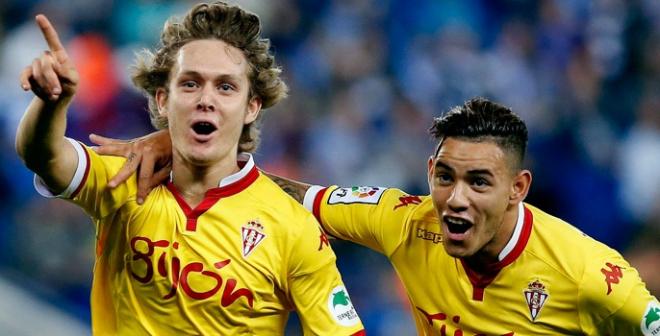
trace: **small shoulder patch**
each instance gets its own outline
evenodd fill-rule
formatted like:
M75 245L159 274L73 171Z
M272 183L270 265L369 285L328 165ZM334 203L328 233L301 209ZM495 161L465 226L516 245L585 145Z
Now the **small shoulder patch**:
M356 186L352 187L335 189L330 195L328 199L328 204L350 204L354 203L373 204L378 204L383 193L387 189L381 187L361 186L359 187Z
M356 311L344 286L337 286L329 294L327 303L330 314L337 323L343 326L352 326L356 324L360 321Z
M646 309L642 316L641 326L641 330L644 336L655 336L660 335L660 305L657 300L651 300L648 304Z

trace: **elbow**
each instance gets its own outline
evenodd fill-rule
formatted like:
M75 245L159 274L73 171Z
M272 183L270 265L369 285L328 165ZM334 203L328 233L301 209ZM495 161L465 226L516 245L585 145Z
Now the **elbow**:
M23 163L25 167L32 171L36 173L42 171L52 163L52 152L48 150L44 150L43 148L35 148L38 146L29 146L17 136L15 143L15 149L16 153Z
M18 156L22 161L24 165L27 165L26 160L26 151L23 142L19 136L18 135L15 139L15 151Z

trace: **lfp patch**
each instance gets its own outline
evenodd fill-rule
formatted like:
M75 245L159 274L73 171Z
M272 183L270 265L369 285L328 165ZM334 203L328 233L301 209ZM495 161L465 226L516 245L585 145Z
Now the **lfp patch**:
M641 328L643 335L648 336L655 336L660 335L660 305L657 300L652 300L648 305L643 315L642 314Z
M328 309L331 315L338 324L348 327L355 325L360 321L356 311L352 304L351 300L344 286L336 286L331 292L328 298Z
M386 188L366 186L361 186L359 187L356 186L352 187L335 189L330 195L328 199L328 204L350 204L355 203L374 204L378 204L382 195Z

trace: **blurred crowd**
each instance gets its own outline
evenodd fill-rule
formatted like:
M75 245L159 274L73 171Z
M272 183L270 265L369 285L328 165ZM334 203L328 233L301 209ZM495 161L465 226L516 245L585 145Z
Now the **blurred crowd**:
M660 295L660 77L660 2L656 0L447 0L245 0L237 3L259 14L291 91L285 102L263 114L262 141L255 160L266 171L317 184L397 186L410 193L427 194L426 163L434 145L427 132L433 118L473 96L486 96L513 108L527 123L530 135L528 161L534 177L529 202L574 224L586 233L622 252L633 263L656 296ZM40 292L46 300L53 301L87 322L89 290L94 253L94 230L89 219L80 210L62 201L49 202L39 197L32 187L32 175L18 160L13 148L16 126L32 96L19 90L18 73L46 47L33 20L35 13L46 13L58 30L81 74L81 86L69 116L68 135L86 142L90 133L129 139L152 131L144 98L132 87L129 77L135 51L156 45L162 24L171 14L183 14L194 1L62 0L3 0L0 8L0 195L0 272ZM339 242L335 246L341 270L370 335L401 335L414 333L404 295L386 259L366 249Z

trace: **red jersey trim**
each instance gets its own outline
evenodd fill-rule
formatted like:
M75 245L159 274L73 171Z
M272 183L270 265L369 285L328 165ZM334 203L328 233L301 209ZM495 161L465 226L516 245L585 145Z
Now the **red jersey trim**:
M362 330L361 330L357 332L350 335L351 336L366 336L366 333L364 329Z
M319 190L314 199L312 212L315 217L320 225L323 232L327 235L335 239L339 239L339 238L330 233L325 226L322 220L321 221L321 216L320 211L321 203L326 193L328 188L326 187L320 190Z
M320 212L320 208L321 202L328 188L326 187L322 189L317 193L313 202L313 207L312 212L318 221L318 222L322 224Z
M85 158L86 162L85 167L85 171L83 177L80 182L80 183L76 189L70 196L69 198L71 199L75 198L78 193L82 190L82 188L85 184L89 174L90 168L90 161L89 154L86 149L85 146L82 146L83 150L85 154Z
M225 186L210 189L205 193L205 197L199 205L193 209L185 201L178 190L170 180L166 186L170 191L186 216L187 221L186 226L186 231L196 231L198 217L199 217L209 209L222 198L225 198L236 194L244 190L257 180L260 174L256 166L253 166L251 170L242 178L235 182Z
M533 223L533 216L530 210L523 206L524 210L524 218L522 231L518 242L514 248L504 259L497 263L492 266L499 269L506 267L514 261L521 255L524 250L531 235Z
M487 286L490 285L500 271L500 270L514 262L523 252L528 242L531 235L533 223L533 217L530 210L523 206L524 210L523 228L517 243L511 252L502 260L486 266L486 270L484 272L480 273L470 268L466 261L464 259L460 259L468 277L473 286L473 292L472 299L478 301L483 301L484 291Z

